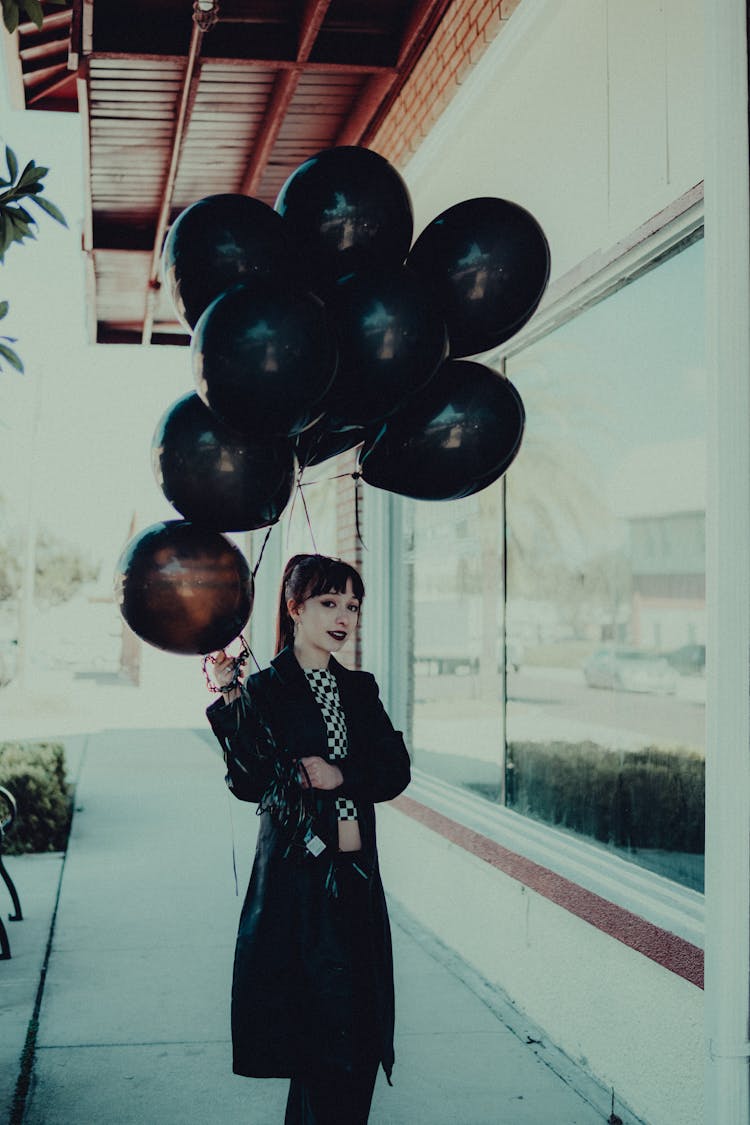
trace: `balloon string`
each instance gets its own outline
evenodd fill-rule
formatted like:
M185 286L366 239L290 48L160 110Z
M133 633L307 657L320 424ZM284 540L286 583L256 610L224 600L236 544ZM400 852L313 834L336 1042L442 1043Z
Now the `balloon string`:
M296 503L297 497L301 490L302 475L304 470L300 470L294 491L287 521L286 548L288 553L294 511Z
M317 548L310 518L309 512L304 493L302 482L300 480L298 487L304 510L312 543L314 553L317 554L319 553Z
M273 524L267 530L259 555L252 572L253 579L256 577L258 569L261 563L263 555L271 533L273 530Z
M362 457L362 450L360 450L359 467L361 469L387 429L387 423L384 422L375 438L369 445L369 447Z
M368 545L362 538L362 533L360 530L360 480L363 478L361 472L352 472L352 479L354 482L354 524L356 531L356 536L359 540L363 550L367 551Z

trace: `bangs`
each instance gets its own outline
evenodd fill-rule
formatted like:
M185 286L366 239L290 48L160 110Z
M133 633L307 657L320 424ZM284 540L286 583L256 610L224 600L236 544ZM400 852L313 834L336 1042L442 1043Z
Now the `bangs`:
M335 593L342 594L346 592L347 583L351 580L353 595L361 602L364 597L364 585L358 572L350 565L340 560L320 558L306 585L302 601L328 593Z

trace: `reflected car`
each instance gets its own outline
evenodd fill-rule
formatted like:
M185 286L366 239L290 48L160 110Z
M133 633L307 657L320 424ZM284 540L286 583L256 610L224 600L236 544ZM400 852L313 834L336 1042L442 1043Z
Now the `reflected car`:
M689 643L677 649L664 654L667 661L680 675L703 675L705 671L706 649L705 644Z
M677 690L677 674L664 657L638 649L615 648L597 650L583 665L584 680L589 687L634 692L645 692L671 694Z

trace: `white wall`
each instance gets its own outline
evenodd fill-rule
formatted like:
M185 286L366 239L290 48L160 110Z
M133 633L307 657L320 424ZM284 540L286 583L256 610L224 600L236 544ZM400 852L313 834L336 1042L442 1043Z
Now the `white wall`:
M524 0L491 46L433 132L404 170L414 201L417 231L444 208L462 199L487 194L511 199L528 208L543 225L551 245L553 281L597 251L610 248L703 179L702 3L695 0ZM497 985L570 1056L585 1065L650 1125L696 1125L703 1120L703 992L394 810L383 809L379 835L386 885L419 919Z
M529 209L543 225L551 246L553 281L596 250L610 247L702 179L703 141L702 7L699 0L524 0L466 81L463 88L404 171L413 199L417 233L441 210L462 199L488 194L510 199Z

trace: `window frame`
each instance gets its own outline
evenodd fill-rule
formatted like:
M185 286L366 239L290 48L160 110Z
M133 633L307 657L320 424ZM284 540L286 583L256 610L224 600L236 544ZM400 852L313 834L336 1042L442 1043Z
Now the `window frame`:
M534 862L590 892L678 936L702 949L705 945L704 894L652 872L595 844L529 818L502 805L494 805L415 768L408 796L516 854ZM506 360L646 273L702 236L704 222L703 187L701 182L608 250L590 256L551 285L530 324L505 345L481 358L483 362L505 373ZM402 642L408 569L413 564L403 530L401 498L371 489L367 501L370 541L389 544L376 572L377 622L370 620L374 640L365 648L385 688L386 698L398 701L397 716L408 733L408 703L403 694L408 683L407 646ZM498 732L501 767L507 753L503 721ZM505 490L503 485L502 506L504 514Z

